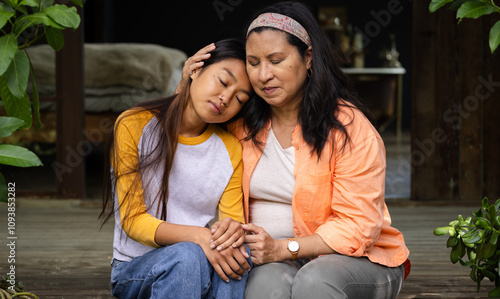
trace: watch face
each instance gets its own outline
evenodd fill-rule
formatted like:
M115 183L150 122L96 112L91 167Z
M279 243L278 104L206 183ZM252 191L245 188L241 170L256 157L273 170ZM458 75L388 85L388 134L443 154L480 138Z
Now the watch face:
M290 241L288 245L288 249L293 252L298 251L299 247L299 246L298 242L294 241Z

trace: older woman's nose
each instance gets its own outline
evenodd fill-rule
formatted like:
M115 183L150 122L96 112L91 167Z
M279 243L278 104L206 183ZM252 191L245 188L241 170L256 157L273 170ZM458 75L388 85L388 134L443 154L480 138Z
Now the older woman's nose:
M273 78L273 75L272 71L270 67L267 63L262 63L259 70L259 80L263 82L266 82Z

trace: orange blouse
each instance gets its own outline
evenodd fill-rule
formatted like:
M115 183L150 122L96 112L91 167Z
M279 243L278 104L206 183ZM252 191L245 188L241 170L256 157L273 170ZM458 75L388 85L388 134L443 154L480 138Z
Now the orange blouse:
M409 257L409 251L405 245L402 233L391 226L391 219L385 201L385 173L386 165L385 148L381 137L365 116L358 109L347 107L340 107L337 117L346 127L350 139L342 152L340 148L343 143L343 135L336 131L333 132L335 146L332 154L332 143L327 141L319 159L316 153L311 155L312 148L303 140L299 124L292 133L292 144L295 149L295 163L294 174L296 182L292 202L294 232L297 237L318 234L329 247L341 254L358 257L364 256L373 262L392 267L402 265ZM241 141L243 148L243 164L244 168L242 185L244 194L245 218L248 223L249 188L251 175L262 153L252 142L242 140L246 136L241 119L229 125L229 130ZM271 125L270 120L257 136L264 145Z

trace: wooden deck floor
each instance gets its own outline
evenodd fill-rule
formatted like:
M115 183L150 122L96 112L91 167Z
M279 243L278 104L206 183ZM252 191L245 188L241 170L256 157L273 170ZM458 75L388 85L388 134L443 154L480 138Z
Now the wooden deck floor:
M106 225L100 232L97 217L99 210L95 207L85 207L73 202L55 203L45 200L31 200L18 199L15 230L16 234L15 262L16 280L24 283L26 289L36 294L41 298L112 298L109 294L110 261L112 252L112 225ZM469 270L459 265L454 265L449 262L448 251L445 247L446 237L437 237L432 234L434 227L446 225L459 214L468 215L476 207L453 207L421 206L389 204L394 226L403 232L408 246L411 252L412 271L402 288L399 298L487 298L486 288L492 285L485 280L482 293L476 293L475 283L469 279ZM0 276L7 272L8 263L7 214L7 204L0 204L0 240Z

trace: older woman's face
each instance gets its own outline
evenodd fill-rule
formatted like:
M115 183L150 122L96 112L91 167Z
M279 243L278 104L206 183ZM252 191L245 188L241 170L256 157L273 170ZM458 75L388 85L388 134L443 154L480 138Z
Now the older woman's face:
M256 93L272 106L278 107L297 106L302 100L307 77L307 70L310 68L312 55L309 49L303 59L296 48L287 41L285 32L274 30L264 30L260 32L252 32L248 37L246 45L246 54L247 52L246 66L247 72L251 83Z

